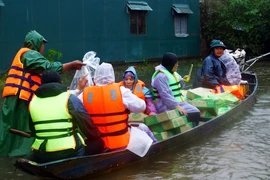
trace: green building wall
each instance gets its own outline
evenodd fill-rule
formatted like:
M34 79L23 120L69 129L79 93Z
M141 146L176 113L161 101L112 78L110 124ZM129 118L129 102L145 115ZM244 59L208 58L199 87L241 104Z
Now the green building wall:
M200 56L200 23L199 0L143 0L154 10L147 13L147 35L130 35L129 22L129 15L126 9L127 0L25 0L3 0L5 6L0 6L0 72L8 69L16 53L22 46L26 33L31 30L36 30L46 38L49 42L45 47L45 52L49 49L55 49L61 51L64 57L62 62L67 62L76 59L81 59L86 52L91 51L95 51L102 62L134 62L143 61L144 59L161 58L164 53L168 51L176 53L179 57ZM174 17L172 14L172 4L188 4L193 13L188 16L188 37L176 37L174 31Z

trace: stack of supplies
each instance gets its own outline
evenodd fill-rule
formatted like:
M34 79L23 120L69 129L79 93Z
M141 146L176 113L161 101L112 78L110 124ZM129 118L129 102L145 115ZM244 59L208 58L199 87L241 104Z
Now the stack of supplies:
M172 110L162 113L158 114L154 116L149 116L144 119L144 123L150 128L154 135L156 139L161 140L167 139L172 136L186 131L192 128L192 123L188 123L186 116L181 116L178 110Z
M136 113L138 114L134 113L130 113L129 116L128 121L131 122L144 122L144 118L148 116L147 115L143 113Z

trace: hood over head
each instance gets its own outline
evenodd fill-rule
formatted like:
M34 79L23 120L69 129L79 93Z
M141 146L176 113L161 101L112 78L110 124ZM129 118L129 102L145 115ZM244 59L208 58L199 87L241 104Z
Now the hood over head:
M170 72L172 73L172 70L174 66L177 62L178 60L177 56L173 53L169 52L165 53L162 59L162 64L161 62L162 66L163 66Z
M33 31L28 32L26 36L25 35L24 47L30 48L30 49L34 50L39 51L42 45L42 42L45 42L46 44L47 40L45 38L36 31L35 30L31 30Z
M115 82L115 76L113 66L109 63L104 63L104 61L101 65L97 66L94 77L94 81L97 86L104 86Z
M130 75L134 77L134 83L132 88L130 89L133 90L135 85L138 81L138 76L136 71L134 67L135 66L131 66L129 67L128 67L123 75L123 81L124 85L125 83L124 79L128 76Z

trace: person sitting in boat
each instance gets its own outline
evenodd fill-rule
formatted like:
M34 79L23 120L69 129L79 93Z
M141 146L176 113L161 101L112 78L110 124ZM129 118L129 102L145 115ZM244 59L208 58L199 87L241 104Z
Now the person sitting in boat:
M239 66L232 55L231 55L227 49L225 49L224 52L224 54L218 59L223 62L226 68L226 77L230 84L231 85L239 85L241 81L241 74Z
M199 87L203 87L212 89L220 85L230 85L230 83L226 77L226 67L223 62L218 59L224 54L224 49L225 51L226 47L222 41L218 40L213 40L210 46L211 52L211 54L204 59L202 66L198 69L195 81L193 83L193 88Z
M200 111L195 106L191 105L184 100L180 91L182 87L182 78L177 72L178 65L178 61L177 57L174 53L168 52L163 56L161 65L157 66L153 75L151 84L153 88L153 92L155 100L158 113L160 113L171 110L176 109L183 115L186 115L189 122L192 122L194 126L198 125L200 117Z
M153 101L153 95L151 91L146 87L144 82L138 79L138 76L136 71L134 67L133 66L129 66L131 67L128 67L123 75L123 79L120 83L120 86L123 86L131 90L133 94L140 98L146 102L146 109L144 113L151 116L152 115L156 115L157 113L157 111L155 105ZM143 123L135 123L138 128L147 133L148 136L152 139L154 143L159 141L154 137L154 136L150 129Z
M26 34L23 47L18 51L11 65L2 94L3 99L2 110L0 114L0 156L22 156L30 153L30 146L33 142L34 138L26 138L15 135L8 132L10 128L17 129L24 131L29 131L29 124L28 122L30 118L28 109L28 105L32 97L34 92L40 85L40 74L46 70L55 70L60 73L65 72L71 69L80 69L85 64L78 60L63 64L59 62L54 62L52 63L42 55L44 51L44 47L47 40L34 29Z
M93 123L89 114L80 100L76 96L66 92L67 88L62 85L62 81L60 75L55 71L50 70L43 73L41 79L41 86L36 91L34 96L29 105L29 111L32 120L29 123L30 129L34 135L35 139L34 143L32 145L32 152L31 159L40 163L48 162L71 157L82 156L86 150L88 154L93 154L100 153L103 149L104 143L100 136L99 130ZM85 142L78 130L79 129L87 138L87 146L85 149Z
M151 91L146 87L144 82L138 79L138 76L136 71L134 67L130 65L123 75L123 81L120 82L120 86L123 86L131 90L133 94L134 94L146 102L146 107L145 114L150 115L156 115L157 113L157 111L155 105L153 101L153 95Z
M124 148L128 145L130 136L128 129L128 115L130 110L135 113L139 113L145 111L146 105L144 101L135 95L128 89L124 87L120 87L119 83L115 83L115 77L114 70L111 64L107 63L103 63L97 67L94 77L95 86L89 86L84 89L81 97L84 105L90 114L93 120L95 125L97 125L105 144L103 149L114 150L121 148Z

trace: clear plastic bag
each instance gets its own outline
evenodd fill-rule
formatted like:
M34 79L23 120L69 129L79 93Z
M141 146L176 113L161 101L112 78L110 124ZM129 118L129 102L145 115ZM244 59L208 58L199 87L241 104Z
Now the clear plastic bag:
M70 90L74 90L77 88L79 81L79 80L83 75L88 74L85 79L88 80L86 87L94 85L93 79L95 71L100 62L100 58L96 57L96 52L92 51L90 51L86 53L83 58L83 63L87 64L80 69L82 70L77 70L72 80L69 88Z

